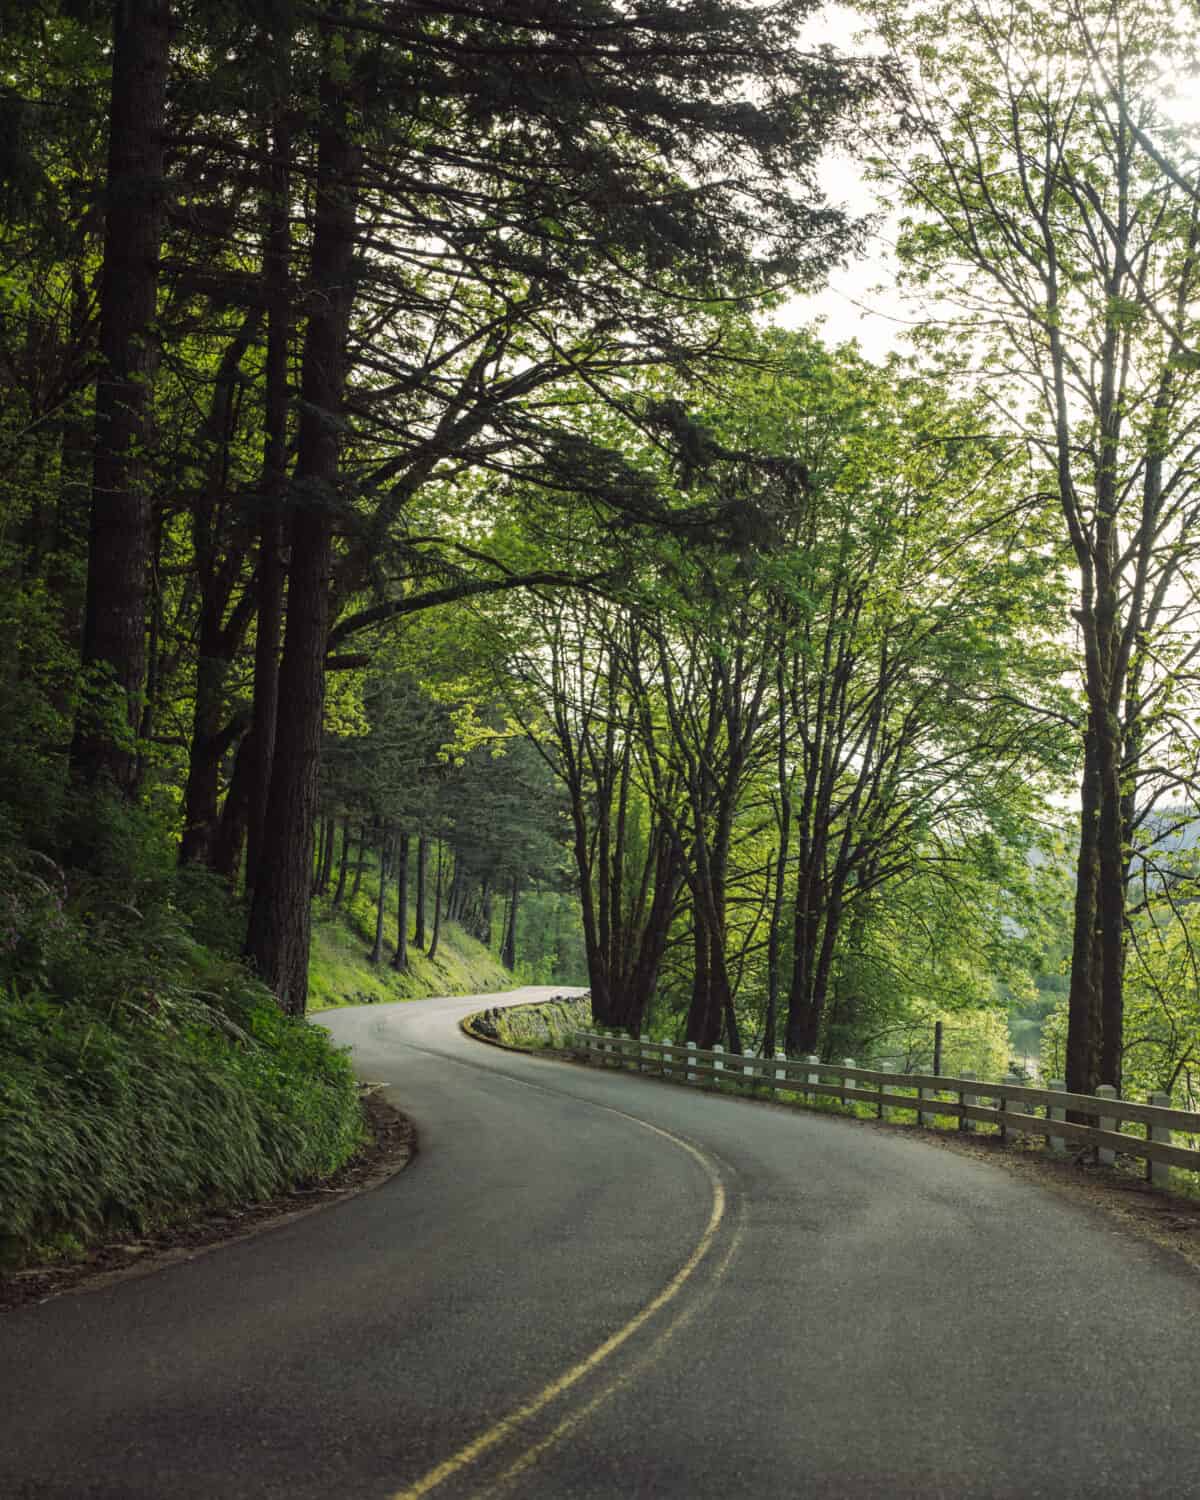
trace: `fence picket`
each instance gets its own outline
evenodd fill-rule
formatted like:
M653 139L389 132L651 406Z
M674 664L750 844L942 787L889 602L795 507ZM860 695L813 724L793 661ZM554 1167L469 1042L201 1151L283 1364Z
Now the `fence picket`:
M1011 1072L998 1084L978 1079L968 1071L957 1077L898 1073L884 1069L857 1068L852 1058L823 1065L814 1053L804 1057L790 1077L787 1055L778 1051L770 1058L733 1061L720 1045L709 1051L692 1044L653 1043L644 1032L637 1038L599 1029L573 1033L573 1052L586 1061L679 1077L695 1084L726 1077L802 1093L806 1099L827 1098L871 1104L882 1120L895 1110L918 1111L923 1123L940 1115L957 1118L961 1130L980 1122L996 1125L1005 1139L1017 1131L1043 1137L1052 1153L1062 1154L1068 1140L1095 1148L1101 1161L1111 1166L1119 1153L1146 1159L1148 1180L1166 1186L1172 1166L1200 1174L1200 1149L1173 1145L1174 1130L1195 1139L1200 1136L1200 1113L1171 1108L1168 1094L1154 1093L1147 1104L1118 1099L1114 1088L1102 1085L1094 1096L1068 1093L1062 1080L1050 1080L1047 1088L1019 1085ZM1120 1132L1121 1122L1136 1121L1146 1125L1146 1140ZM1098 1124L1078 1124L1066 1118L1068 1110L1090 1118ZM916 1099L895 1091L901 1088L921 1090ZM957 1102L935 1096L938 1090L957 1096Z
M1167 1163L1148 1158L1147 1163L1147 1179L1155 1186L1168 1187L1170 1178L1170 1168ZM1169 1126L1148 1125L1147 1130L1147 1140L1168 1145L1172 1145L1172 1131ZM1156 1092L1149 1095L1150 1105L1169 1106L1171 1098L1167 1093Z
M971 1106L977 1105L979 1096L960 1090L958 1094L958 1101L960 1105ZM968 1116L964 1114L959 1116L958 1128L961 1132L969 1133L974 1130L975 1122ZM964 1080L974 1081L976 1076L973 1071L964 1070L960 1077Z
M1097 1160L1104 1165L1114 1165L1116 1157L1115 1151L1106 1147L1099 1147L1097 1151ZM1118 1123L1115 1116L1100 1116L1097 1127L1102 1131L1116 1132ZM1114 1086L1105 1084L1097 1086L1096 1093L1098 1097L1107 1100L1116 1098L1116 1090Z
M1046 1138L1051 1153L1057 1155L1066 1154L1066 1139L1060 1134L1048 1134ZM1047 1103L1047 1119L1053 1121L1060 1121L1065 1120L1065 1110L1051 1103ZM1050 1080L1048 1084L1049 1089L1053 1091L1065 1091L1066 1086L1064 1080Z

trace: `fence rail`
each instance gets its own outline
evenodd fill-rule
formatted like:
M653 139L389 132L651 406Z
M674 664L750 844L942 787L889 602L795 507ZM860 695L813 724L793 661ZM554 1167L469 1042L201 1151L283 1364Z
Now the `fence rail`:
M1171 1108L1167 1094L1152 1094L1148 1103L1119 1099L1113 1089L1103 1086L1096 1095L1069 1094L1062 1083L1052 1080L1049 1089L1022 1085L1013 1074L998 1082L960 1076L903 1073L859 1067L849 1057L840 1063L820 1063L814 1055L800 1060L778 1053L772 1058L755 1058L683 1044L636 1039L623 1033L581 1030L575 1033L575 1052L586 1060L699 1085L752 1088L871 1105L882 1120L894 1109L917 1113L920 1123L934 1117L955 1117L960 1130L969 1131L977 1124L994 1124L1004 1138L1011 1133L1043 1137L1052 1153L1064 1153L1068 1139L1094 1148L1100 1161L1113 1164L1117 1152L1146 1160L1148 1179L1165 1186L1171 1166L1200 1173L1200 1150L1172 1144L1175 1130L1200 1139L1200 1114ZM1122 1124L1145 1126L1145 1138L1123 1133ZM1065 1119L1068 1110L1095 1123Z

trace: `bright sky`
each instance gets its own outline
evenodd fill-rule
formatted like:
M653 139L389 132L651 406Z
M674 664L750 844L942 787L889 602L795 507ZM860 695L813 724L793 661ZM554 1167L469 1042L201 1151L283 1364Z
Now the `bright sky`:
M776 315L776 320L789 328L821 320L826 341L832 345L856 338L866 356L880 361L891 351L904 348L903 332L919 314L911 303L906 305L895 289L889 241L896 216L884 216L880 232L863 258L831 274L827 289L813 296L798 297ZM844 5L830 5L816 15L806 29L805 40L814 44L827 43L849 54L863 55L879 48L868 35L868 19ZM830 201L861 215L876 212L879 207L852 158L833 153L823 165L820 178ZM1177 125L1200 124L1200 79L1188 69L1172 63L1164 61L1159 107Z
M775 320L790 328L821 320L824 341L835 345L855 338L866 356L878 361L900 346L899 340L914 313L905 307L892 285L886 229L873 242L865 257L831 273L827 289L812 296L797 297L776 313ZM844 159L829 162L823 172L830 201L845 204L858 214L874 211L871 196L862 183L854 163Z
M907 314L891 284L886 224L864 258L830 274L828 289L813 296L798 297L776 315L776 320L789 328L822 320L824 338L832 345L856 339L866 356L879 360L897 347ZM863 181L859 166L849 157L837 152L824 161L819 175L829 202L848 208L854 215L868 215L878 210L874 197ZM805 39L813 43L828 43L845 53L861 55L875 49L858 35L866 29L866 19L843 5L826 6L808 25Z

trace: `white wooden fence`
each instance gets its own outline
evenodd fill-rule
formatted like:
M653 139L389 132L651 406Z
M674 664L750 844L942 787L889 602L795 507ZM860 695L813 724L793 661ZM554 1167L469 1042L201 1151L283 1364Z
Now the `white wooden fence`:
M1051 1081L1049 1088L1026 1087L1010 1074L999 1083L976 1079L971 1073L953 1077L858 1068L850 1057L837 1064L821 1064L814 1055L797 1061L777 1052L771 1060L678 1044L635 1039L621 1032L576 1031L575 1051L583 1060L700 1085L834 1099L871 1105L880 1120L896 1109L916 1113L921 1125L935 1117L956 1117L959 1130L970 1131L978 1124L991 1124L1006 1138L1012 1133L1043 1137L1051 1152L1063 1154L1068 1140L1094 1148L1100 1161L1112 1165L1118 1152L1146 1160L1148 1179L1165 1186L1171 1166L1200 1173L1200 1151L1173 1144L1173 1131L1200 1138L1200 1113L1172 1109L1167 1094L1153 1093L1146 1104L1117 1098L1111 1086L1101 1086L1096 1096L1067 1093L1062 1082ZM1066 1119L1067 1110L1095 1121L1089 1125ZM1129 1135L1120 1128L1127 1123L1144 1129L1144 1136Z

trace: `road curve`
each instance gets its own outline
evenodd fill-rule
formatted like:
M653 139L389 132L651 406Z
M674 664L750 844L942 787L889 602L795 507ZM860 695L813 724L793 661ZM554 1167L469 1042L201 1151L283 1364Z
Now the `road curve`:
M1195 1405L1200 1385L1200 1282L1165 1252L1117 1232L1110 1222L986 1166L899 1135L501 1051L464 1039L456 1025L480 998L346 1009L321 1018L418 1124L421 1150L411 1168L375 1192L159 1274L17 1310L0 1320L0 1496L34 1500L416 1499L421 1496L641 1497L1049 1497L1200 1497Z

